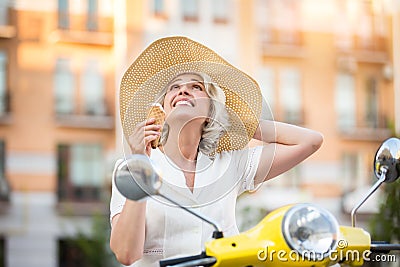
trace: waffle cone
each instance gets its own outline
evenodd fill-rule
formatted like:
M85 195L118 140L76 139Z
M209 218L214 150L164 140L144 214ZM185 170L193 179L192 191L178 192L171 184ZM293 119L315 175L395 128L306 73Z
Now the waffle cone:
M155 104L150 107L147 118L149 119L151 118L155 118L155 122L154 124L163 126L165 119L165 113L161 105L159 104ZM159 137L151 142L151 147L154 149L158 147L159 145L160 137ZM161 132L162 131L162 127L159 131Z

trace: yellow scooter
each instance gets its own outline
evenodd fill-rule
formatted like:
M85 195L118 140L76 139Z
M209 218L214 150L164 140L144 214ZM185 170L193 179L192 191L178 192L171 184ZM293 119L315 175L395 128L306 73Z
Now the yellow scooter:
M377 261L396 262L395 254L387 254L393 250L400 250L400 244L391 244L371 241L370 234L364 230L356 227L356 213L361 206L384 182L389 183L393 182L400 177L400 138L390 138L381 145L375 156L374 169L377 181L351 212L352 226L339 226L334 216L326 210L311 204L300 204L284 206L270 213L254 227L235 236L225 237L217 224L197 213L183 206L159 192L161 180L148 157L140 155L134 155L119 166L113 176L116 187L127 199L138 200L150 195L158 195L208 223L214 227L213 239L205 244L204 251L198 255L164 260L160 261L160 267L172 266L177 267L206 266L236 266L240 267L275 266L330 266L338 264L345 266L361 266L367 261Z

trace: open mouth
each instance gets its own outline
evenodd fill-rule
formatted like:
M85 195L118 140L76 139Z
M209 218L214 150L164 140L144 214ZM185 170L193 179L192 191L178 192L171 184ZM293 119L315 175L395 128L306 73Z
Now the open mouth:
M173 107L180 106L188 106L193 107L194 105L195 104L191 101L187 99L181 99L183 100L179 100L173 103Z

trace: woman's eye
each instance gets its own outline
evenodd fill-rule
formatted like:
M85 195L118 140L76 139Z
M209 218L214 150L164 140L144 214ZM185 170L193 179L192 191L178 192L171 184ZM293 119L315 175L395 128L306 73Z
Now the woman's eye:
M175 90L179 89L179 85L172 85L170 88L170 90Z
M204 88L200 85L195 85L192 87L196 90L202 91L203 89Z

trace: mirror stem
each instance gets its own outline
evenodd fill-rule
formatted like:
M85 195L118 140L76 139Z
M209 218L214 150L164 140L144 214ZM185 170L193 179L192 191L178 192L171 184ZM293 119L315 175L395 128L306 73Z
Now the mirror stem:
M162 197L178 207L183 209L191 214L208 223L213 226L213 227L215 230L213 234L213 237L216 238L221 238L223 237L223 233L221 229L217 224L206 218L187 208L183 206L171 199L159 193L157 194Z
M380 170L381 170L381 174L379 179L378 180L372 187L368 192L354 208L352 209L351 214L352 227L355 227L356 223L356 213L357 211L365 202L381 185L386 179L387 168L386 166L382 166Z

